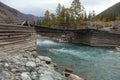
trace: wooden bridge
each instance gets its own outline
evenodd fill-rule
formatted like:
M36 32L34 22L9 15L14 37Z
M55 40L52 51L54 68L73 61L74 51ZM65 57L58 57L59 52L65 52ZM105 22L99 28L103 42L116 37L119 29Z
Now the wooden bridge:
M34 26L37 32L52 33L56 33L67 32L77 32L81 31L81 29L69 28L54 28L41 26L35 25L31 25ZM85 30L86 30L86 29L85 28Z
M70 41L70 43L83 44L93 46L105 46L109 47L107 46L112 47L119 46L120 44L120 33L116 32L118 33L114 32L111 32L103 30L91 29L90 28L84 29L77 29L73 28L69 29L57 28L44 27L40 26L36 26L34 25L35 28L37 33L41 33L39 34L46 33L42 36L46 36L46 35L50 37L55 37L59 39L62 39L62 35L64 35L68 42Z
M38 34L42 35L43 33L49 37L53 37L60 38L62 39L61 35L65 35L65 38L72 43L83 44L94 46L107 46L114 47L120 45L120 34L114 33L110 33L105 31L101 31L93 29L65 29L45 27L40 26L32 25L32 27L28 26L15 25L11 24L0 24L0 51L9 52L10 52L17 49L19 50L20 49L32 46L36 46L36 39L37 34ZM49 34L51 35L48 35Z

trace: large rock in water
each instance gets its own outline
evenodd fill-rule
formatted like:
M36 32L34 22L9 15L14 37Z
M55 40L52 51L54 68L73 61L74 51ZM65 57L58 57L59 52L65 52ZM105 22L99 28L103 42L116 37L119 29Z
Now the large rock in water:
M48 61L51 62L52 61L51 58L50 58L46 56L38 56L39 59L44 61Z
M81 78L76 75L72 74L70 74L70 76L71 80L85 80Z

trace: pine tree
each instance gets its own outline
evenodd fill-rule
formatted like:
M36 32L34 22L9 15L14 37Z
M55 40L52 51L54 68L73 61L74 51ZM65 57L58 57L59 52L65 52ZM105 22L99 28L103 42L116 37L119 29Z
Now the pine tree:
M37 20L36 24L39 25L41 25L41 20Z
M92 12L92 17L93 19L96 15L94 9Z
M69 9L67 8L65 8L65 21L68 27L69 25L70 27L70 18Z
M91 20L92 16L91 10L90 12L89 10L88 20Z
M85 10L84 17L85 22L87 19L87 15Z
M59 3L56 9L56 15L59 16L60 16L62 9L62 7L60 3Z

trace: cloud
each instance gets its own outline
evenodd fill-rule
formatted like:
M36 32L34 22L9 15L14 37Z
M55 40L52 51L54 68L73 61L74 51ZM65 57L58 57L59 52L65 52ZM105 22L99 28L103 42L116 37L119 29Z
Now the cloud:
M98 14L105 10L111 6L118 2L120 2L119 0L99 0L101 1L95 0L82 0L82 2L85 7L87 11L96 10L94 11Z
M41 15L42 17L44 14L45 10L48 10L54 13L56 8L59 2L60 3L62 4L60 5L66 5L64 6L68 7L70 3L70 0L62 1L64 0L0 0L2 2L8 5L9 6L14 8L22 12L27 14L31 13L39 16ZM41 13L38 13L39 12Z
M106 4L112 1L113 0L99 0L101 1L95 0L83 0L82 3L83 1L84 5L92 6L96 6L104 4Z
M8 5L9 6L10 6L24 13L29 14L33 14L39 16L44 16L44 14L45 10L49 10L50 12L54 13L56 8L58 4L59 3L60 3L66 7L70 7L71 4L73 0L0 0L2 2ZM87 11L95 10L95 11L97 14L101 12L114 4L118 2L120 2L119 0L99 0L101 1L95 0L80 0L82 4L83 4Z

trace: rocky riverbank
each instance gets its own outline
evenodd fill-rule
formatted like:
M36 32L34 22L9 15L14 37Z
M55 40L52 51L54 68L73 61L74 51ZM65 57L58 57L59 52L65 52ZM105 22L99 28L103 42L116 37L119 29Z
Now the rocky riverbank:
M71 69L67 69L61 74L55 71L56 67L57 68L56 64L53 63L51 59L52 58L50 58L46 56L41 56L37 54L34 48L28 48L30 49L16 51L11 53L8 55L7 53L1 52L0 53L3 53L1 54L0 55L0 80L83 80L83 79L73 74L72 75L72 71Z

